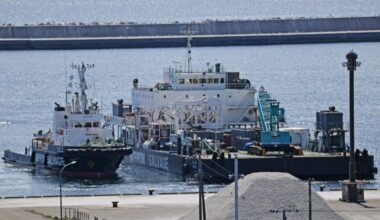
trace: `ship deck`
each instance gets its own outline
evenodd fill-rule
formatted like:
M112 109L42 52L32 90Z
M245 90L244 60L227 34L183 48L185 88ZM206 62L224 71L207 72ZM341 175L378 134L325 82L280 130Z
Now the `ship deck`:
M303 155L287 155L281 152L269 152L264 156L249 154L245 151L240 151L240 150L237 152L230 152L231 156L237 153L239 159L249 159L253 158L258 159L263 158L261 159L269 158L288 157L300 158L313 157L313 158L318 157L344 157L343 153L339 152L335 153L314 152L310 151L303 151ZM204 155L200 157L203 159L212 159L212 155ZM349 153L345 154L348 158L349 154ZM225 157L227 157L228 153L227 156L225 153Z

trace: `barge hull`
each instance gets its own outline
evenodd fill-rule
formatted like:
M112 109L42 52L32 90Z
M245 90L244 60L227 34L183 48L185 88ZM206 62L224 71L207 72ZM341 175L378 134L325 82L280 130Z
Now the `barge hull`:
M267 156L263 157L255 156L248 156L239 158L239 173L245 175L255 172L287 172L301 179L315 178L315 180L328 181L334 181L348 179L349 163L349 156L322 154L315 153L319 155L311 156ZM171 154L165 152L146 149L134 149L132 154L125 157L124 163L127 165L135 164L168 172L174 174L185 176L193 176L198 170L198 159L187 157L183 155ZM231 181L228 177L234 172L234 159L220 159L214 160L210 159L202 159L202 167L204 175L206 181L213 182L227 182ZM361 156L356 158L357 168L356 174L358 179L374 179L374 173L376 173L376 169L374 166L374 158L371 154L365 157Z

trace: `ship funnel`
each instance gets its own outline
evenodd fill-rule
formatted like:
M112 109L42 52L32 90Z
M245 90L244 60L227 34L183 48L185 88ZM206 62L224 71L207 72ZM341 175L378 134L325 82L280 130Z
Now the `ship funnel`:
M134 79L133 81L133 85L134 89L137 89L138 87L138 79Z
M122 106L124 101L123 99L118 99L117 101L120 106Z
M216 63L215 66L215 71L216 73L220 73L220 69L221 65L220 63Z

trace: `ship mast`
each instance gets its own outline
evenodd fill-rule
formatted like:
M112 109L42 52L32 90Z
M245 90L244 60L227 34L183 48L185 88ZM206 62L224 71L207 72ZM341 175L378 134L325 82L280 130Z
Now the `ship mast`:
M192 72L191 63L192 58L191 55L191 45L192 35L198 32L194 31L191 31L191 30L189 27L186 31L182 31L180 32L186 35L187 35L187 51L186 58L187 63L185 65L185 69L187 66L187 72L190 73Z
M80 97L81 111L83 113L86 111L84 110L88 110L88 101L86 93L87 88L88 89L86 80L85 79L85 74L86 70L94 67L94 64L84 64L83 61L81 65L71 65L72 68L77 69L79 78L79 82L80 94L79 92Z
M65 105L67 108L68 104L68 92L69 94L68 90L68 86L67 81L68 81L67 77L67 73L66 60L66 54L64 57L64 63L65 67L64 65L65 73L65 83L66 81L65 86Z

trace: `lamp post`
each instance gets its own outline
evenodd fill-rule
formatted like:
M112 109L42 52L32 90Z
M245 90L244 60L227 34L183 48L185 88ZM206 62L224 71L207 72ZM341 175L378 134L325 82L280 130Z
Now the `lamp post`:
M78 161L73 161L69 163L65 165L64 165L60 171L60 185L59 183L60 189L60 218L61 220L63 219L62 216L62 173L65 168L71 165L73 165Z
M352 202L357 202L358 199L357 184L355 180L355 149L354 142L355 138L354 123L354 72L359 65L360 67L360 62L357 62L358 55L354 51L350 51L346 56L347 62L343 62L343 66L345 66L349 72L349 121L350 143L350 150L349 173L349 182L343 182L343 189L342 193L343 193L342 197L343 201Z

